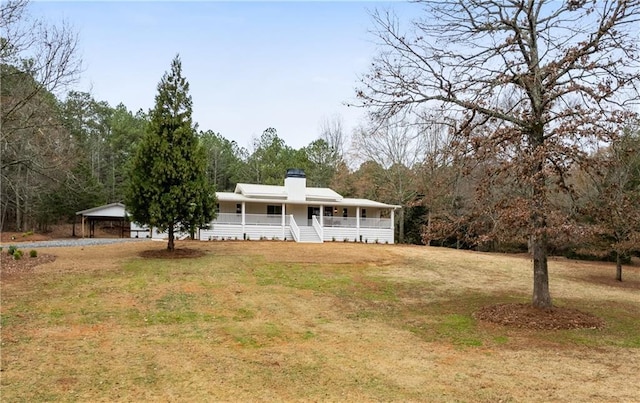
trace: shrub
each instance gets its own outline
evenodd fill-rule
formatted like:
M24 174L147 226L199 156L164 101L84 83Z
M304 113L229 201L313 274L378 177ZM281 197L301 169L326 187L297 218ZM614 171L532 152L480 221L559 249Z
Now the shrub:
M332 242L336 242L336 238L334 237L332 237Z
M343 241L343 242L347 243L345 242L348 242L348 238L345 237Z
M12 256L13 256L16 251L18 250L17 246L13 245L10 245L8 248L8 254Z
M13 255L14 260L19 260L21 259L23 255L23 251L21 250L16 250L13 254Z
M38 256L38 252L35 250L30 250L29 255L32 258L36 258Z

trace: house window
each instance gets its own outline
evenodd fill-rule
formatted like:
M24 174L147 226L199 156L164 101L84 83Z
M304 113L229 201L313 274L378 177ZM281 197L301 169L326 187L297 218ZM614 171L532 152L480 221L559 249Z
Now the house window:
M349 209L345 207L342 210L342 215L345 219L346 218L349 216Z
M236 205L236 214L241 214L242 212L242 205L243 204L239 203L237 204Z
M361 218L366 218L367 214L366 216L366 209L361 209Z
M324 210L324 216L327 217L327 216L329 217L333 216L333 208L331 207L326 207L325 205Z
M267 205L267 214L270 215L282 215L282 205Z

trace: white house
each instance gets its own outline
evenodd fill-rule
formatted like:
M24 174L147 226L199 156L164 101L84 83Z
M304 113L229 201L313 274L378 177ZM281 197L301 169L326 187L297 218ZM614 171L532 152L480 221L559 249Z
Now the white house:
M232 239L248 239L252 240L265 239L293 240L297 242L350 241L389 243L394 243L394 210L401 207L364 199L345 198L331 189L307 187L305 174L302 170L290 169L287 173L283 186L248 184L238 183L234 192L217 192L217 218L210 224L208 229L199 230L197 236L199 240ZM132 225L132 236L149 236L148 230ZM154 231L152 238L167 236Z

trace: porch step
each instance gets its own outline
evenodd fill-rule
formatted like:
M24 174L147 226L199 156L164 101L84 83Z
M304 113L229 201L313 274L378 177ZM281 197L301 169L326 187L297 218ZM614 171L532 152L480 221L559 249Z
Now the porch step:
M299 242L314 243L321 243L323 242L318 235L314 228L310 226L301 226L299 227L300 233L300 238Z

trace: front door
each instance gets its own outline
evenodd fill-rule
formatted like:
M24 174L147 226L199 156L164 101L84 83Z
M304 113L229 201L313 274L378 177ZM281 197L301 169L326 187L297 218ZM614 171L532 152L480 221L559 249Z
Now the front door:
M319 219L320 212L320 208L318 207L309 206L308 209L308 226L312 226L312 218L314 215Z

